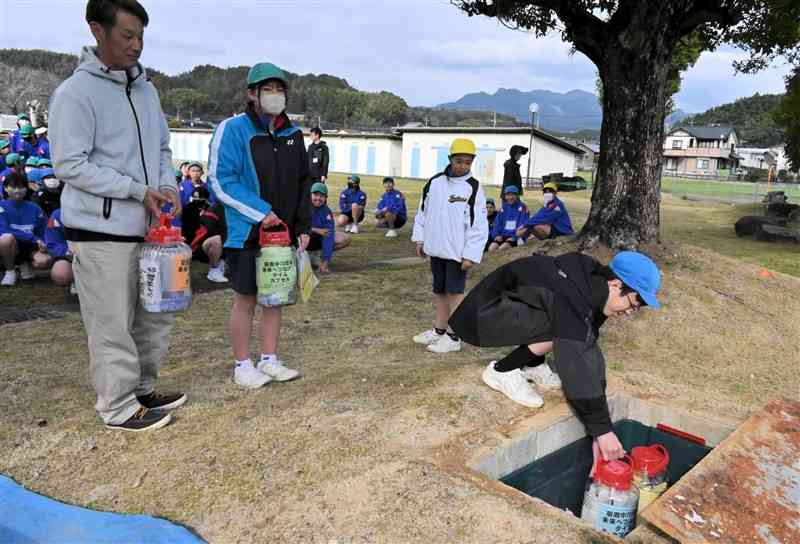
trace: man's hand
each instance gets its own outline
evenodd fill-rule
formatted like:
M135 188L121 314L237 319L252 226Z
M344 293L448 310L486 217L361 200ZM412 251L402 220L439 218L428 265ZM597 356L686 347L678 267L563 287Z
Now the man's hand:
M462 272L463 271L467 271L473 267L474 263L471 261L467 259L463 259L461 265Z
M426 258L426 254L424 252L422 243L417 243L416 246L416 255L420 258Z
M149 187L146 190L145 196L143 202L147 210L149 210L152 215L157 218L161 215L161 208L170 201L164 194Z
M596 438L596 443L603 460L609 461L621 458L625 455L625 450L617 437L613 432L609 432Z
M172 205L172 210L171 212L174 217L179 217L182 211L181 200L179 195L177 191L165 188L160 190L160 192Z
M274 213L272 212L263 219L261 223L264 228L269 228L273 226L278 225L281 221L279 217Z
M301 234L298 238L299 250L301 251L305 251L309 244L310 240L310 236L307 234Z

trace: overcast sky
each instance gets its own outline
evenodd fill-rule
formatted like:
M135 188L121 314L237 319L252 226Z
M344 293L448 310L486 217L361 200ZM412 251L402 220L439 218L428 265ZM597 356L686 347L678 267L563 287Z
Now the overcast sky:
M152 20L145 34L143 63L170 74L186 71L199 64L212 64L225 67L267 60L296 73L327 73L345 78L354 87L368 91L387 90L402 96L412 106L429 106L457 99L469 92L484 91L492 93L499 88L544 89L562 92L577 89L595 92L595 68L580 52L570 56L568 47L556 35L541 39L506 28L485 17L470 18L443 0L141 0ZM83 44L94 43L83 19L86 0L0 0L0 48L38 48L77 54ZM778 66L754 76L734 75L730 62L741 54L730 48L703 55L697 64L687 72L677 105L692 113L751 94L783 92L787 66Z

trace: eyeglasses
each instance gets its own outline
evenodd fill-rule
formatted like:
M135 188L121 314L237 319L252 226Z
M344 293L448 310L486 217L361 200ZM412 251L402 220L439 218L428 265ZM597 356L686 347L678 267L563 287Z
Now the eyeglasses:
M638 311L643 305L643 304L638 295L635 291L631 291L625 295L627 298L630 305L630 309L633 311Z

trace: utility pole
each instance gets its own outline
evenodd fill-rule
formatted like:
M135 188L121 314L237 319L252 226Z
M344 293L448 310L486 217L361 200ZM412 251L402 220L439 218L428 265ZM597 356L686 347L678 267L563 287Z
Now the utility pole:
M530 121L530 137L526 183L526 187L530 187L531 181L531 167L532 157L534 153L534 130L536 114L538 113L539 109L538 104L534 102L529 105Z
M497 116L496 112L492 112L493 114L493 128L496 128L497 124Z

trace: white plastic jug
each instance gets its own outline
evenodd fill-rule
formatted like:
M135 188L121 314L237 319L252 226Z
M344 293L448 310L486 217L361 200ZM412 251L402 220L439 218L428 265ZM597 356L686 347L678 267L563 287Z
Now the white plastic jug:
M594 480L585 494L581 518L591 524L598 529L620 537L626 536L635 526L639 495L639 491L633 484L633 471L630 457L626 457L620 460L608 461L600 461L595 474Z
M183 241L180 229L171 225L171 216L163 213L160 217L160 226L150 229L139 251L139 295L140 303L146 311L153 313L165 313L182 311L190 306L192 298L190 282L190 265L193 251Z

